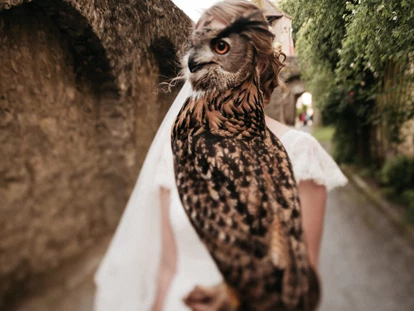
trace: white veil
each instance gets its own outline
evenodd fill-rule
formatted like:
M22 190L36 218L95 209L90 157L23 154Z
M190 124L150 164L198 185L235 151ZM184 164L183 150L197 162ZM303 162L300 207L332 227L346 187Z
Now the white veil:
M158 131L148 152L133 191L115 234L95 276L96 289L95 304L95 311L145 311L150 310L154 302L161 251L161 221L159 195L159 189L155 181L156 175L157 163L162 154L165 144L170 144L170 131L175 118L192 88L188 81L182 88L164 119Z

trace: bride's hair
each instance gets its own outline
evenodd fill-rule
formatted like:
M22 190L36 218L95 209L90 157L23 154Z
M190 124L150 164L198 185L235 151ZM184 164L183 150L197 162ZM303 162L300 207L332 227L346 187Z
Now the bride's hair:
M256 48L260 49L260 54L264 56L260 66L261 70L260 77L260 86L265 100L269 100L274 90L277 86L281 86L286 92L286 87L280 78L280 71L285 65L286 55L281 51L280 46L274 43L272 38L263 36L259 39L254 41L261 43ZM234 0L225 0L217 3L205 11L194 28L199 28L201 22L210 21L208 20L216 19L222 23L227 25L234 21L237 17L249 15L261 9L251 2ZM262 19L266 19L264 13Z

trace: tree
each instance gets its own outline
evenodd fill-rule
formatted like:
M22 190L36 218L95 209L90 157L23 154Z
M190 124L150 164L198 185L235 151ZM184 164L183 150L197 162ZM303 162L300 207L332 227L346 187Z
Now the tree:
M378 131L392 143L399 143L401 126L409 119L414 117L414 106L412 101L414 42L413 16L414 12L414 2L406 0L356 0L352 1L320 0L311 1L303 0L283 0L280 7L293 17L294 37L303 78L316 103L321 109L326 121L336 124L335 139L340 150L336 154L346 153L338 160L368 162L380 153L374 133ZM346 146L356 146L356 151ZM349 94L353 94L353 99L349 98Z

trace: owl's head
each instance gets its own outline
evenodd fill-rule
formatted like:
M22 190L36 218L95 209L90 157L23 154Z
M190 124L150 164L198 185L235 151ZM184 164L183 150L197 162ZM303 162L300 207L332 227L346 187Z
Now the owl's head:
M227 1L218 2L204 13L196 25L189 42L189 49L184 58L183 63L186 77L191 83L194 90L202 92L207 91L221 92L234 87L240 84L253 75L259 76L270 69L275 58L275 51L273 47L274 36L270 29L269 23L261 10L251 2L243 1Z

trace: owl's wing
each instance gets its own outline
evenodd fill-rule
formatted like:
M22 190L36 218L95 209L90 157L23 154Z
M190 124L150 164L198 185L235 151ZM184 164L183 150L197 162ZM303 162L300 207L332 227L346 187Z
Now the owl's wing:
M298 298L303 296L309 290L309 281L311 270L303 234L299 196L297 185L294 179L293 169L286 150L281 142L271 131L267 130L266 150L268 150L275 159L273 162L272 179L275 186L276 200L280 204L277 215L282 224L285 233L287 232L287 240L291 254L291 265L284 277L284 281L286 293L284 297L285 303L291 305L296 305ZM277 235L277 230L272 230L272 234Z
M298 207L297 191L287 157L277 153L277 148L270 141L267 146L261 141L237 141L230 139L221 139L217 141L202 138L195 144L196 168L203 177L206 183L200 182L189 187L196 192L191 199L198 202L189 202L188 208L190 219L229 284L244 291L254 292L256 299L261 299L270 291L280 291L282 302L295 304L301 295L300 266L294 255L301 248L302 240L299 215L294 212Z

